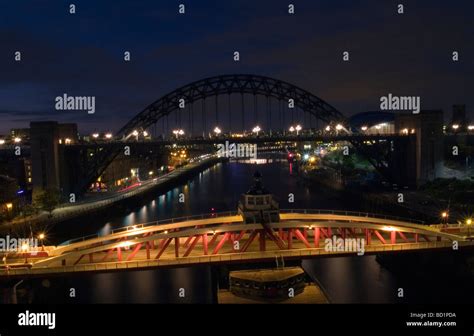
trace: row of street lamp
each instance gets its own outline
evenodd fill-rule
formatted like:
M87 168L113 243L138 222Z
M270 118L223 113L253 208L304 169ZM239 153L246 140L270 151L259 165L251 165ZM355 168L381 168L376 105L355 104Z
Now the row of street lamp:
M304 128L299 124L290 126L289 131L292 133L296 131L296 134L299 135L299 132ZM138 139L141 133L146 138L149 134L146 130L140 133L138 130L134 130L129 136L134 136ZM176 137L185 135L185 131L182 129L175 129L171 131ZM259 132L263 129L258 125L252 128L252 132L258 136ZM216 126L213 131L217 136L223 132L220 127ZM339 131L345 128L340 124L335 125L335 130ZM103 136L107 139L112 139L113 137L112 133L107 133ZM100 137L99 133L93 133L91 138L97 139ZM324 129L327 131L331 131L331 126L328 126Z
M303 129L301 125L297 124L296 126L291 126L289 129L290 132L297 132L297 135L299 135L299 131ZM176 129L172 131L172 132L176 137L184 135L185 133L183 129ZM262 131L261 127L257 125L252 130L252 132L257 134L257 136L260 131ZM222 132L221 127L220 129L217 125L213 130L213 132L217 135L221 134ZM335 126L335 129L339 131L343 129L343 125L339 124ZM138 137L140 133L136 130L134 130L131 135ZM331 129L330 126L327 126L325 131L329 131ZM148 134L145 130L142 134L146 137Z

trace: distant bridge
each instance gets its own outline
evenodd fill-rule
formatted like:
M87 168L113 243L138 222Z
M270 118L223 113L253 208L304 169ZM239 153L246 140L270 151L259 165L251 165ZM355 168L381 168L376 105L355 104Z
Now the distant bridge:
M225 143L227 141L230 143L238 143L255 144L281 142L292 142L323 141L327 142L338 141L388 141L396 139L414 137L414 135L392 134L377 135L363 134L346 134L334 135L315 134L311 135L282 135L250 136L239 137L231 136L225 136L206 138L184 138L160 140L155 140L133 141L134 140L122 141L94 142L87 142L69 145L63 145L65 149L85 148L83 147L92 148L96 147L107 148L114 148L119 147L121 150L125 146L148 146L150 147L175 145L208 145Z
M437 225L430 225L399 218L355 212L315 210L281 210L280 221L264 226L258 223L244 224L241 216L235 213L220 213L179 218L130 226L114 230L111 234L103 236L95 235L72 240L57 246L45 246L43 250L35 254L23 253L8 255L0 270L0 277L37 277L72 273L116 271L222 263L271 261L277 258L296 259L331 256L356 255L358 251L344 249L327 250L325 246L325 239L341 238L346 241L350 239L364 239L364 254L393 253L408 251L452 249L455 240L461 249L474 246L474 242L457 227L456 232Z

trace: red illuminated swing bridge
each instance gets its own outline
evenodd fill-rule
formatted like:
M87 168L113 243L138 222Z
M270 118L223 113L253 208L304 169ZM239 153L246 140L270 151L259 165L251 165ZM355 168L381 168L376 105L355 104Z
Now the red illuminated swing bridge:
M365 238L364 254L393 253L406 251L452 249L456 243L459 249L474 247L474 242L464 234L462 227L453 225L429 225L405 219L357 212L317 210L280 210L280 222L263 224L257 223L244 223L242 217L235 212L217 213L172 219L124 227L103 236L96 235L75 239L57 246L44 246L40 252L8 255L0 269L0 277L36 276L82 272L102 272L145 269L160 267L172 267L219 263L272 261L276 258L291 259L301 259L321 256L356 255L356 251L338 251L324 249L324 239L336 237L341 238Z

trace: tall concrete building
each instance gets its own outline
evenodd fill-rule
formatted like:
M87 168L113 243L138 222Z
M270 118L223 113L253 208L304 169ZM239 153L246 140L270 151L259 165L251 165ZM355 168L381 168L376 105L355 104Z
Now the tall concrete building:
M44 122L30 122L31 151L33 184L33 196L47 188L54 188L59 189L59 167L58 146L59 142L58 123L50 121Z
M416 134L414 171L417 184L422 184L437 177L441 176L443 165L443 110L425 110L417 114L397 114L395 121L395 128L396 132L404 134Z

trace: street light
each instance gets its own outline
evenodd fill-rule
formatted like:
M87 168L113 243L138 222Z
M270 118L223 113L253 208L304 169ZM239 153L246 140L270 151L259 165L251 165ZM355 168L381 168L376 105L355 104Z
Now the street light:
M5 140L4 139L0 139L0 145L1 145L5 144Z
M256 126L252 129L253 134L254 133L256 133L256 134L258 137L258 133L262 130L261 129L258 125Z
M295 129L292 125L289 129L290 132L294 132L295 130Z
M450 214L446 211L443 211L441 214L441 218L442 218L445 224L447 224L448 219L449 215Z
M470 236L470 227L472 223L472 219L470 218L469 217L466 221L466 223L468 230L468 236Z
M147 137L148 136L148 132L146 131L144 131L143 134L144 137Z
M107 139L111 139L112 137L112 133L108 133L106 134L105 135L106 140Z
M361 129L363 131L365 131L369 128L366 126L362 126Z
M15 143L20 143L21 142L21 138L17 137L15 137L14 140Z
M97 133L92 134L92 137L95 138L95 139L99 137L99 134Z
M176 137L177 139L178 137L178 135L184 135L184 131L181 129L177 130L173 130L172 132Z
M215 132L217 136L221 133L221 129L220 128L216 126L213 131L214 131L214 134Z
M302 127L298 124L295 128L297 132L297 137L299 135L299 131L302 130Z
M468 128L469 131L473 131L474 129L474 125L469 125Z
M326 131L330 131L330 129L331 129L329 125L325 128Z
M339 131L343 129L343 126L341 124L337 124L336 126L336 130Z
M40 233L38 236L39 239L42 246L42 250L44 251L44 246L43 242L45 238L45 234L44 233Z
M455 131L456 130L459 128L459 125L457 124L453 124L452 127Z
M132 133L133 136L135 136L137 141L138 141L139 137L139 132L136 130L135 129Z

